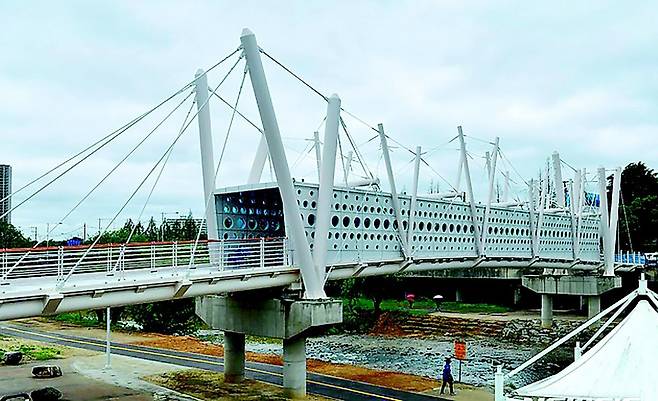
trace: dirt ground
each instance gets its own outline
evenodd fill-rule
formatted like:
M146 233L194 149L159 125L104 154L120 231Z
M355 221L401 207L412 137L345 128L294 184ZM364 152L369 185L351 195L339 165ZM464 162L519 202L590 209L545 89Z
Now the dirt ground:
M312 359L308 359L306 368L311 372L353 380L402 390L432 394L439 394L440 381L413 375L395 372L375 370L357 366L342 364L334 364ZM222 357L224 348L220 345L207 343L190 336L175 336L147 333L112 332L112 341L155 347ZM105 331L98 328L88 328L40 319L27 319L19 322L44 330L55 330L73 335L77 335L101 339L105 339ZM457 383L456 388L458 395L452 398L458 401L487 401L493 398L489 392L480 388ZM246 357L248 361L282 365L281 355L247 352ZM387 333L394 336L398 333Z
M309 359L307 363L307 369L312 372L354 380L409 391L422 392L431 390L440 385L438 381L421 377L399 373L374 370L356 366L339 364L332 364L317 360ZM184 336L166 336L168 337L132 343L139 345L197 353L222 357L224 352L223 347L219 345L206 343L192 337ZM282 360L280 355L246 352L246 360L277 365L282 365Z
M156 384L190 396L208 401L250 401L254 400L285 401L290 400L285 395L280 387L275 386L251 380L246 380L239 384L229 384L224 382L223 374L196 370L187 370L146 377L145 379ZM303 400L312 401L329 401L331 399L310 395Z

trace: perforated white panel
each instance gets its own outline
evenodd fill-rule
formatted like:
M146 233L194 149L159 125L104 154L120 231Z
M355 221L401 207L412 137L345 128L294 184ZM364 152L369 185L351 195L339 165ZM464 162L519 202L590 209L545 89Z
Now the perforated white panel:
M397 259L401 256L397 227L390 194L356 189L344 189L336 188L334 192L329 238L329 248L328 263ZM416 214L410 248L413 255L420 258L455 258L476 256L473 228L468 205L462 202L430 199L419 197L417 201ZM531 234L528 211L493 208L491 210L485 254L489 257L508 257L529 258L531 254ZM566 260L573 260L571 220L568 215L545 214L540 237L539 254L542 258ZM296 182L295 186L307 237L312 247L315 239L315 222L318 186L314 184ZM585 261L599 261L598 217L581 222L581 248L578 257ZM400 195L403 223L406 234L410 207L410 196ZM484 212L484 206L477 205L477 221L481 228Z

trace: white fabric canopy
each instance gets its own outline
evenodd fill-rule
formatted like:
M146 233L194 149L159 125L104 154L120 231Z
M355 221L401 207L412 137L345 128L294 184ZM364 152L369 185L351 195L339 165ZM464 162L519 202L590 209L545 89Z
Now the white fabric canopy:
M516 390L509 399L528 397L546 397L586 399L604 398L621 399L635 398L644 401L658 401L658 381L656 374L658 363L658 313L647 300L641 300L626 318L606 336L580 358L560 372L554 375Z

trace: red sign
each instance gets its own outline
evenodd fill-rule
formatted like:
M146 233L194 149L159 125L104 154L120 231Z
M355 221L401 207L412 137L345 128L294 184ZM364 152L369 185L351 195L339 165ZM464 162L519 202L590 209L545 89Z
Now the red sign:
M462 341L455 341L454 344L454 354L456 359L461 360L466 360L467 352L466 343Z

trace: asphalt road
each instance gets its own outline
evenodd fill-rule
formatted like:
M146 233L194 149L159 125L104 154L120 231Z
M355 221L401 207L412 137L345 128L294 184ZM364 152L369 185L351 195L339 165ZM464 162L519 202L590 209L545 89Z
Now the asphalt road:
M308 372L307 377L307 392L339 400L362 401L449 401L447 399L410 392L324 375ZM177 365L187 367L218 372L223 372L223 359L216 357L193 353L182 352L157 348L117 343L112 342L111 347L113 354ZM101 352L105 352L105 341L89 338L42 331L13 324L5 324L0 326L0 334L65 346ZM246 362L246 376L252 379L280 386L282 385L282 366L251 362Z

